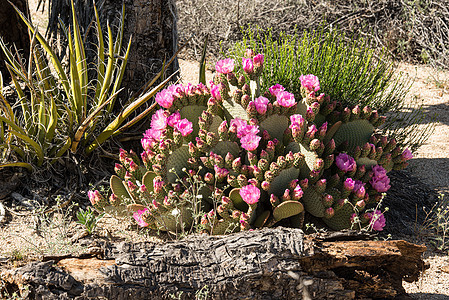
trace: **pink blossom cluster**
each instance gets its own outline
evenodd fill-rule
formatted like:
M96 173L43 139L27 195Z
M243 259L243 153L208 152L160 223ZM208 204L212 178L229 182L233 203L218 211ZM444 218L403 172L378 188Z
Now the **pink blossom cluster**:
M162 107L167 109L171 108L175 100L176 99L181 98L185 96L192 96L197 94L201 94L205 95L210 93L208 87L201 83L194 85L188 82L185 86L181 84L172 85L165 89L157 93L155 97L155 101Z
M269 101L270 100L262 96L261 96L251 101L249 105L251 105L251 102L255 104L254 105L258 113L262 115L266 113L268 107Z
M320 89L320 85L318 77L312 74L307 74L309 75L301 75L300 77L301 85L305 88L310 92L315 92L319 90Z
M217 72L223 74L227 74L233 72L235 66L234 61L233 59L228 58L219 61L216 63L215 68Z
M275 85L270 87L269 91L272 96L276 98L276 101L280 106L289 108L290 107L294 106L296 103L296 101L293 94L286 91L285 92L285 88L282 85L278 84Z
M102 197L98 190L94 190L96 191L88 191L88 197L92 205L94 206L98 203L99 203Z
M146 208L142 209L144 210L138 210L138 211L133 213L133 217L136 221L139 226L141 227L145 227L149 226L149 224L145 222L143 218L143 214L149 210Z
M336 157L335 162L336 164L339 169L345 172L350 172L355 171L357 166L355 161L352 157L345 153L341 153Z
M245 72L250 75L254 73L256 70L256 73L261 71L261 70L263 66L264 58L263 54L258 54L253 57L247 58L242 58L242 64L244 72Z
M378 192L385 192L389 190L391 186L390 185L390 180L388 176L386 175L386 171L382 166L378 165L377 165L372 168L373 174L373 175L370 181L371 186Z
M183 136L189 135L193 130L193 124L185 118L182 120L179 111L177 111L170 115L167 111L163 109L159 109L153 114L150 126L150 129L146 130L143 138L141 141L142 145L145 150L149 149L155 142L161 142L165 134L168 125L178 131Z
M243 200L249 205L257 203L259 200L261 192L260 192L259 188L251 184L250 184L240 188L239 193Z
M259 133L259 129L257 125L249 125L246 121L238 117L230 121L230 125L231 129L236 131L238 139L240 137L240 142L243 148L248 151L252 151L256 150L259 145L259 141L261 140L261 137L257 135Z

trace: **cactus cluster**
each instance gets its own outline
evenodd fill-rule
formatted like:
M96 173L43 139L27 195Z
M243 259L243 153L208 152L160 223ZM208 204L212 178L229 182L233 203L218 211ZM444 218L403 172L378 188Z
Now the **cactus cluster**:
M140 226L169 231L176 231L197 225L203 230L212 234L221 234L279 224L301 228L305 212L321 219L331 228L337 230L351 227L357 222L362 226L369 224L376 230L382 230L384 223L383 215L375 209L389 187L388 170L405 168L411 153L396 146L395 140L377 134L376 130L386 119L368 107L346 107L322 93L318 94L320 87L318 78L313 75L301 75L302 95L293 95L279 85L271 86L268 91L260 91L260 75L263 68L263 56L247 49L239 72L235 71L235 60L227 59L217 62L215 79L208 86L201 84L173 85L157 94L155 99L161 108L152 115L151 128L144 133L142 140L143 151L139 157L132 151L120 150L120 163L115 166L116 174L110 180L112 193L107 200L97 191L88 193L90 200L97 209L123 216L133 216Z

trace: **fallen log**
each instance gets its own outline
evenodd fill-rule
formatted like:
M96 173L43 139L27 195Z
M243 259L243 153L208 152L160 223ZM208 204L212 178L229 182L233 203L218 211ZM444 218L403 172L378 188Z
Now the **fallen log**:
M421 255L427 248L403 241L382 241L364 240L367 236L351 233L327 235L304 236L300 229L276 228L244 232L226 236L192 236L180 241L162 243L126 243L114 244L99 242L90 252L81 257L51 257L51 260L34 262L23 267L1 271L1 279L9 290L15 289L24 297L31 299L127 299L257 299L322 299L395 298L406 295L401 280L415 281L425 268Z

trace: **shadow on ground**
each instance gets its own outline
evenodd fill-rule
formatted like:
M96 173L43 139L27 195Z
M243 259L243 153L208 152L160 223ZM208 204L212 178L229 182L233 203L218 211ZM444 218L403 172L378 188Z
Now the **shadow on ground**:
M401 171L393 171L388 174L391 180L391 187L386 196L382 204L383 209L388 206L389 210L386 214L387 221L384 229L385 233L393 235L393 237L398 236L407 235L411 236L416 235L419 225L424 223L429 216L423 209L424 206L429 210L438 202L439 194L429 185L424 183L417 177L413 175L407 170Z

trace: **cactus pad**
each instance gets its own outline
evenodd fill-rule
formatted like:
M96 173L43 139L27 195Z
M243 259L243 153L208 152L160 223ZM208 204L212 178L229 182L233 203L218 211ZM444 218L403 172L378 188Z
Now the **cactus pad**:
M373 125L367 120L363 119L359 119L354 121L342 124L337 131L333 137L334 140L337 147L343 142L348 141L348 150L351 151L357 146L361 146L368 142L375 129Z
M168 159L166 167L168 172L167 174L167 178L169 182L174 183L180 178L184 175L183 169L189 167L188 160L190 156L187 146L183 145L183 146L177 149L171 153ZM175 169L173 174L172 169Z
M323 219L327 226L334 230L339 230L351 228L352 224L351 223L351 216L354 212L354 210L351 205L348 203L341 208L335 211L335 212L334 216L328 219L324 218Z
M376 160L373 160L366 157L362 157L364 158L359 158L356 162L358 166L364 165L368 168L370 168L378 164Z
M277 206L273 211L273 216L276 221L281 221L279 220L285 219L298 214L302 212L304 209L303 204L297 201L285 201Z
M127 189L123 183L123 182L118 176L114 175L112 175L110 179L110 184L112 192L121 200L121 202L129 203L132 199L132 198Z
M320 218L324 217L325 209L325 207L322 202L322 194L318 193L313 187L309 187L309 188L305 190L302 199L306 211L316 217L320 217Z
M266 119L260 123L261 131L265 130L269 133L272 138L276 138L277 140L282 141L283 139L284 133L286 129L287 129L289 125L289 118L283 115L279 115L275 114L275 115L270 116Z
M291 168L284 170L282 170L280 174L276 177L273 180L268 191L269 194L273 194L279 197L283 194L288 185L292 180L297 179L299 174L299 170L295 167L291 167Z

